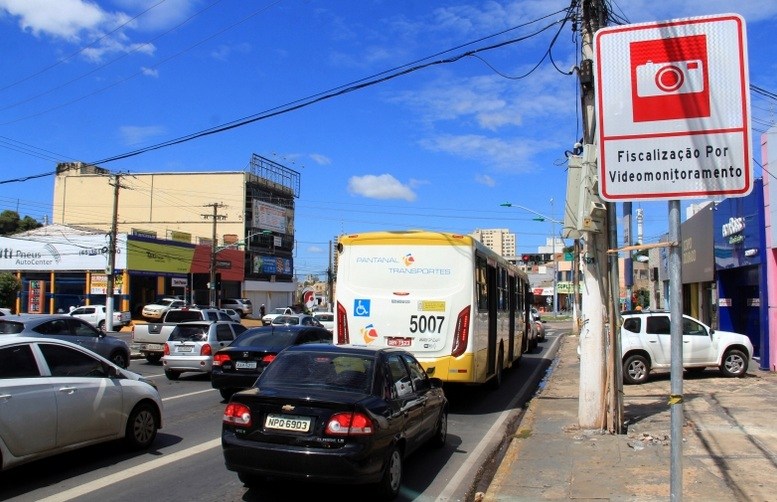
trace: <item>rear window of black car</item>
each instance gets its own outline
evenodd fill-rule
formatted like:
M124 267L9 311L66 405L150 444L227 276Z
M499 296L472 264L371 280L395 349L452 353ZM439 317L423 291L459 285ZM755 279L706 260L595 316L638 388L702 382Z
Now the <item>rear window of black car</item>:
M209 329L209 326L179 326L174 329L169 338L172 341L206 341Z
M284 348L292 344L296 335L294 332L281 332L266 331L255 333L245 333L234 341L230 346L237 347L259 346L273 348Z
M373 361L372 357L349 354L339 354L308 352L286 352L279 355L266 369L257 383L260 386L295 386L336 388L340 390L368 393L373 377Z

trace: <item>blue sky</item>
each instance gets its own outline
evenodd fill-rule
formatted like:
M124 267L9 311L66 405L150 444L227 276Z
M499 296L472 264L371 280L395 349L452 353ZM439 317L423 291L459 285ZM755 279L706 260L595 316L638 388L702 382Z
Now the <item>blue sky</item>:
M558 31L568 1L466 1L183 0L0 0L0 154L5 167L0 175L0 210L11 209L41 220L52 212L53 174L56 163L70 161L96 162L273 110L395 70L446 59L452 62L425 66L401 76L220 133L99 165L115 172L243 170L254 152L301 173L301 189L296 208L296 273L319 273L327 268L329 242L339 234L384 229L422 228L468 233L478 228L507 228L517 234L519 253L535 251L552 233L552 224L534 221L536 213L498 206L505 200L561 220L566 188L565 154L581 136L576 76L564 74L576 65L580 49L569 22ZM747 21L751 84L777 93L777 58L773 55L777 1L763 0L735 4ZM732 12L730 0L667 2L632 0L611 3L614 13L632 23ZM777 120L777 102L755 94L751 95L755 160L760 163L759 136ZM645 212L644 241L655 241L666 231L666 202L634 203ZM205 204L222 201L218 186L210 194L191 194L193 219ZM462 57L465 52L517 39L524 40ZM558 32L552 51L554 66L544 55Z

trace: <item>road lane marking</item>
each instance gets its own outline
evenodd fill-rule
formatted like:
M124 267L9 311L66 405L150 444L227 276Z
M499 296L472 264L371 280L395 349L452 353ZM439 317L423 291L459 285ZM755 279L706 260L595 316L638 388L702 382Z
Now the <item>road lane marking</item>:
M221 444L221 437L209 441L159 458L112 474L91 482L81 485L40 500L39 502L62 502L74 499L80 497L111 485L145 473L169 464L220 446Z
M164 402L185 397L188 397L204 393L214 392L217 389L211 388L209 389L192 392L185 394L178 395L164 398L161 400Z
M490 439L504 423L514 410L520 396L526 392L527 387L535 378L537 373L541 371L547 371L539 364L533 371L531 376L503 411L489 429L483 438L466 458L465 462L461 465L457 472L453 475L445 490L437 497L436 501L442 501L453 500L455 494L460 492L458 491L459 485L468 478L471 478L471 474L478 466L474 465L479 459L485 449L491 441ZM557 337L552 342L551 347L555 348L561 339L561 337Z

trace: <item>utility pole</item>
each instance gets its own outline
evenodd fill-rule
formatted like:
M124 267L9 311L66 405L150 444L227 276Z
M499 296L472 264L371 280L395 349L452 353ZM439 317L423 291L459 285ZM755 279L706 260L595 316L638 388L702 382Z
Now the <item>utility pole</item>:
M109 184L114 187L114 194L111 230L109 236L108 263L106 270L106 318L105 323L106 331L114 331L113 323L114 315L114 288L115 282L114 277L117 246L118 210L119 191L121 187L121 176L117 174L111 176Z
M617 256L613 283L613 266L607 255L608 242L614 233L614 204L602 204L598 196L597 175L595 96L595 87L593 63L593 34L604 25L606 8L602 0L583 0L581 32L582 46L582 61L578 70L581 88L581 103L583 123L583 137L582 176L584 188L579 203L583 205L584 212L604 209L603 224L596 230L583 231L580 240L580 264L583 288L586 292L582 304L582 326L580 330L580 371L578 420L581 428L605 429L611 432L620 432L622 427L619 387L616 377L620 362L620 352L617 321L617 312L613 312L612 291L616 290L617 301Z
M201 214L202 217L206 218L212 218L213 222L212 227L212 237L210 263L209 274L209 304L212 306L217 306L216 273L217 268L216 264L217 250L217 221L225 219L226 215L217 214L219 209L225 207L223 203L212 203L204 206L207 207L212 207L212 214Z

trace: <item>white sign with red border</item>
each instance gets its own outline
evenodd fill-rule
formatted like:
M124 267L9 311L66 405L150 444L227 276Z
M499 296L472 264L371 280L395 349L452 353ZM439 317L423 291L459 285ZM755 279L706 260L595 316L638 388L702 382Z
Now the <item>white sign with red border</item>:
M745 22L737 13L604 28L596 33L594 42L599 151L599 193L604 200L611 201L684 199L716 196L739 197L749 194L753 185L749 90Z

